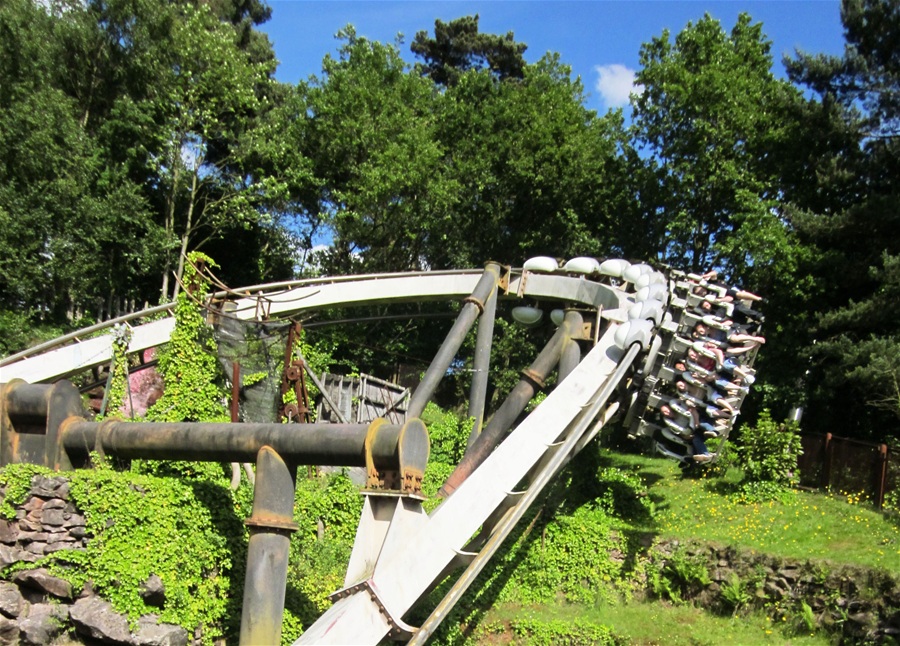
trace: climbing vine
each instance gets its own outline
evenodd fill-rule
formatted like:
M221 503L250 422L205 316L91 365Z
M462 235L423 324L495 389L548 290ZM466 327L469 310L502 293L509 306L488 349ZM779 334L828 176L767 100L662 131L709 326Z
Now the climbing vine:
M128 392L129 367L127 352L132 335L132 329L126 324L115 324L112 330L112 363L111 368L112 372L104 417L120 417L120 410L125 405Z
M165 388L163 395L147 412L147 421L182 422L186 421L201 422L229 421L229 416L223 404L226 394L223 381L216 358L217 345L203 315L203 309L196 304L202 301L209 288L209 282L197 267L203 263L210 267L217 267L216 263L206 255L198 252L191 252L188 257L183 279L185 289L178 294L174 313L176 322L170 341L160 355L158 369L164 380Z
M141 615L152 613L158 615L161 622L178 624L192 634L199 628L203 644L211 644L229 632L230 615L235 609L231 572L236 568L228 536L241 535L241 524L233 511L218 516L214 509L222 510L229 494L226 480L202 492L191 483L172 478L115 471L97 458L94 470L78 470L68 475L71 501L84 515L88 539L85 551L63 550L48 555L32 565L48 568L53 574L70 582L75 590L81 590L89 581L92 588L134 624ZM52 475L50 469L26 464L11 464L0 475L5 490L3 509L23 501L36 474ZM166 592L162 609L147 605L141 595L141 587L154 573L160 578ZM215 508L210 503L209 496L217 497Z

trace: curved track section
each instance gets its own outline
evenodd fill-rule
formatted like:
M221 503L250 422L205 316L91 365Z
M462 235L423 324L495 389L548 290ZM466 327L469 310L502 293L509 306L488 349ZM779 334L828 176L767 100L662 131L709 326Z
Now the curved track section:
M229 294L246 294L234 301L235 309L230 314L244 320L277 320L332 307L374 305L390 303L435 301L466 297L470 295L482 274L480 270L355 276L259 285L235 290ZM130 325L132 332L128 353L138 352L167 343L174 328L174 319L169 317L142 323L148 315L168 314L174 306L170 304L90 327L0 361L0 382L22 379L30 383L44 383L67 377L111 361L114 337L111 331L115 325ZM571 303L590 308L616 309L621 304L617 291L605 285L569 275L543 275L520 270L510 272L501 298L530 298Z

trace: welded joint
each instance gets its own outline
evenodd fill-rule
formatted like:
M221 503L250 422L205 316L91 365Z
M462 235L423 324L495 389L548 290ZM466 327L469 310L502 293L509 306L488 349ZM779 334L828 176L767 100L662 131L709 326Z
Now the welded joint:
M299 530L299 525L294 522L292 517L275 514L266 515L262 514L257 515L255 514L249 518L245 519L244 524L249 527L254 527L284 533L289 535Z
M545 382L543 376L529 367L530 368L523 369L521 374L527 379L533 383L539 389L543 389L545 386Z
M504 294L508 294L509 290L511 275L511 266L507 265L499 265L499 272L497 284L498 289L503 290Z
M518 286L518 290L516 295L521 298L524 296L526 289L528 278L531 274L531 272L527 270L523 270Z
M479 315L483 314L485 307L484 302L473 295L470 295L466 297L461 301L465 304L469 303L474 304L478 307L479 311Z
M337 591L328 597L334 602L361 592L366 592L390 627L386 637L395 641L409 641L419 629L408 624L398 617L394 617L382 601L371 579L369 579Z
M388 422L385 418L377 418L370 423L367 431L364 445L366 469L366 489L383 489L388 484L391 478L387 472L380 472L374 464L373 447L379 428Z

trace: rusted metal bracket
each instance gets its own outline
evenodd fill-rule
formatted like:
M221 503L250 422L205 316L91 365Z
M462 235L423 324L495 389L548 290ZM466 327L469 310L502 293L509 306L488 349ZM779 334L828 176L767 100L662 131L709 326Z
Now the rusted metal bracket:
M378 418L369 425L365 442L365 452L367 480L366 488L370 490L392 490L407 494L420 494L425 469L429 453L429 445L427 429L423 421L417 418L410 419L401 428L399 438L395 439L399 470L380 470L376 467L373 456L382 449L385 441L390 441L390 437L380 431L389 424L385 418Z
M281 390L282 397L292 391L295 395L296 403L281 404L279 414L289 422L311 423L312 419L309 404L309 396L305 378L305 365L302 359L293 359L294 346L299 338L303 328L299 322L294 322L289 329L284 358L284 369L282 377Z
M503 291L504 294L508 294L511 275L511 265L504 265L500 264L497 283L497 288Z
M71 469L72 466L62 445L60 428L66 420L73 417L82 419L83 412L80 395L77 388L69 381L61 381L51 386L41 385L31 385L21 380L14 380L0 386L0 465L24 462L46 466L53 469Z

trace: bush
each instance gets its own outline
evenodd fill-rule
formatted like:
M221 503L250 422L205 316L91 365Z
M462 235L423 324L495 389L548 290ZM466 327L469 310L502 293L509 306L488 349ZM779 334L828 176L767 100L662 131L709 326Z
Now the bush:
M612 646L622 643L608 626L596 624L586 620L577 619L573 622L561 620L545 620L527 615L510 622L510 626L516 637L523 639L525 644L552 646L590 644L601 646L605 645Z
M598 495L595 501L607 515L627 521L636 522L648 520L653 517L655 510L654 503L647 494L647 489L639 475L614 467L606 467L598 469L597 480Z
M743 484L763 482L772 483L782 488L793 487L797 481L797 461L802 452L800 435L798 435L796 422L786 421L780 424L773 421L768 410L763 410L755 426L743 429L737 449L739 463L744 472Z

